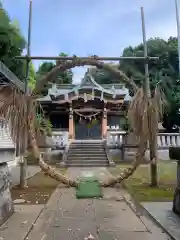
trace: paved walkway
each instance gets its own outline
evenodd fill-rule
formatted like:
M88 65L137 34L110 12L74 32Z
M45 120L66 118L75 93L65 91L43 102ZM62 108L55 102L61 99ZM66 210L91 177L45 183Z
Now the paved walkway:
M36 220L44 207L44 205L15 205L15 212L12 216L5 224L0 227L0 240L27 240L27 237L28 233L33 226Z
M47 205L43 209L43 206L25 206L25 210L17 211L5 226L5 228L0 228L0 240L11 240L13 235L13 240L77 240L132 240L152 240L156 239L161 240L167 240L169 239L166 234L149 219L145 216L140 216L132 207L125 197L127 194L124 190L120 189L110 188L103 189L103 199L76 199L75 193L75 189L71 188L57 188L51 197ZM70 168L67 173L71 178L76 179L80 176L85 176L96 175L101 180L105 180L112 175L104 168L88 168L86 169Z
M152 240L156 239L161 240L166 240L168 239L166 235L148 219L143 222L130 208L126 203L121 195L121 191L109 188L104 190L104 199L87 199L79 200L75 198L75 190L69 188L62 189L58 188L52 196L48 204L42 213L28 236L28 240L60 240L58 239L67 240L94 240L131 240L129 239L138 240Z
M173 213L172 208L172 202L143 202L145 203L141 203L144 207L159 224L175 239L178 240L180 239L180 217Z
M106 181L107 179L112 177L111 173L108 171L106 167L84 167L80 168L74 167L69 167L66 173L67 177L68 175L71 179L76 180L77 180L82 177L89 177L94 176L101 181Z

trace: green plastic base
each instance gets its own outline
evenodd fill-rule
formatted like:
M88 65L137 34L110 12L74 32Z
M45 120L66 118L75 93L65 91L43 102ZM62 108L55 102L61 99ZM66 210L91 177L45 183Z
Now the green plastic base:
M82 180L81 178L77 188L76 193L76 197L80 199L81 198L101 198L103 196L102 191L102 189L100 183L97 179L91 178L83 178Z

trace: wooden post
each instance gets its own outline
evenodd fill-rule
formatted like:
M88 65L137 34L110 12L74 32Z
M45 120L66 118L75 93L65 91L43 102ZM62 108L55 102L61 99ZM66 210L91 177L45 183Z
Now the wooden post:
M123 133L122 138L122 143L120 147L121 151L121 161L124 161L125 157L125 146L127 138L127 133L124 135Z
M104 108L102 119L102 137L104 140L107 136L107 110L108 109Z
M156 135L154 139L152 135L151 116L149 112L148 114L148 124L150 140L149 143L150 152L150 156L151 180L151 186L155 186L154 187L158 185L157 178L157 158L156 154L157 144L157 137ZM149 76L148 59L149 61L148 55L146 37L145 25L144 12L143 7L141 7L141 11L142 27L143 38L144 50L144 56L146 60L145 65L145 80L144 87L147 98L150 99L151 97L150 85Z
M27 51L26 66L26 71L25 88L25 93L27 97L29 93L28 87L28 85L30 70L30 61L31 63L30 54L31 36L32 10L32 0L29 0L29 16L28 33ZM20 186L21 188L25 188L27 185L27 180L26 176L27 168L27 156L21 156L22 160L21 159L20 170ZM24 128L24 138L25 140L24 145L24 149L23 153L26 154L28 146L28 129L26 125ZM26 120L28 121L29 112L30 110L28 105L26 115ZM29 106L29 102L28 100L28 104Z
M73 113L72 106L70 106L69 111L69 139L74 139L74 122Z

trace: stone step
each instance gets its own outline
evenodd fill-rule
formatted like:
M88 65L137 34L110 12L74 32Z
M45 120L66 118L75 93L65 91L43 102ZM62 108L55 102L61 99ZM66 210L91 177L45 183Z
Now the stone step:
M104 146L70 146L69 149L74 149L72 150L77 149L104 149Z
M106 156L96 157L97 156L91 157L86 156L80 157L76 156L74 157L68 156L67 159L69 160L73 160L71 161L75 160L79 160L83 161L90 160L96 160L103 161L107 159L107 157Z
M103 150L96 150L96 151L92 149L93 150L82 151L84 150L72 150L74 151L70 150L69 149L68 154L84 154L88 155L97 154L103 154L106 152Z
M71 148L68 152L69 155L69 153L76 154L84 154L89 155L98 153L97 154L105 153L105 150L101 150L103 149L99 150L94 150L96 149L92 150L94 149L88 150L81 150L79 149L75 150L71 150Z
M99 142L97 141L83 141L79 142L73 141L75 142L71 142L71 145L77 144L81 145L85 145L98 144L103 145L104 143L104 141Z
M67 159L80 159L84 160L89 159L97 159L101 160L102 159L106 159L106 155L102 156L89 156L85 155L79 156L73 155L75 156L67 156Z
M87 162L81 161L67 161L66 164L76 164L81 165L79 164L86 165L95 165L93 164L97 165L97 164L101 165L102 163L102 165L106 164L107 166L108 162L109 161L85 161Z
M104 156L100 158L93 157L95 158L84 157L84 158L79 157L73 158L67 158L67 161L85 161L83 162L90 161L107 161L107 157L105 156Z
M76 140L70 143L73 144L104 144L104 139L103 141L101 140L94 140L96 141L90 140L82 140L76 141Z
M69 148L68 153L70 152L75 153L85 153L89 154L96 153L102 153L106 151L103 149L72 149L74 150L70 149Z
M86 164L82 163L78 164L70 163L65 165L68 167L96 167L109 166L109 164L107 163L99 163L95 164L94 162L93 164L85 163Z
M71 151L67 153L67 156L83 156L81 155L90 156L106 156L106 153L104 151L100 152L92 152L88 154L87 152L71 152Z
M101 142L85 142L81 141L83 142L75 142L71 144L67 154L67 157L66 166L77 167L97 167L108 166L109 164L106 153L104 147L104 142L100 141Z
M72 160L67 160L66 163L69 164L73 163L74 164L98 164L96 163L102 164L100 163L105 164L103 163L107 164L108 162L108 160L101 161L97 160L94 161L92 160L81 161L80 159L75 161L74 160L70 161Z
M82 160L80 159L73 160L75 159L67 159L66 162L69 163L80 163L84 164L89 163L98 163L96 162L101 163L105 163L109 161L106 159L102 160L94 159L95 160L91 159Z
M94 146L94 145L98 146L102 146L105 144L103 143L87 143L89 144L85 143L73 143L75 144L71 143L71 146Z

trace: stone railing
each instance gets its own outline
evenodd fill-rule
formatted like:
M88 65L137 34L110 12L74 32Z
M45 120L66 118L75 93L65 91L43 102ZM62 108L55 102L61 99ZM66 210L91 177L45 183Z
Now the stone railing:
M137 142L134 137L133 141L131 136L131 139L129 139L129 135L124 131L114 131L112 130L107 132L107 146L111 148L120 148L124 145L126 147L132 148L137 147ZM158 149L167 149L171 146L180 146L180 134L178 133L158 133L157 140L157 145Z
M15 160L16 148L14 143L10 135L10 132L8 127L7 124L5 124L3 119L0 119L0 163L8 162L13 161Z
M52 138L54 145L54 150L61 151L61 153L63 153L62 161L59 161L59 162L61 166L62 167L66 166L65 165L67 154L69 146L69 140L68 142L69 132L65 130L64 131L62 130L54 129L52 132Z
M124 141L125 136L127 135L125 131L112 130L108 130L110 131L107 131L107 138L106 140L108 148L109 146L112 147L117 147L121 145L122 145L122 144Z
M63 148L67 146L68 146L68 131L54 130L56 131L52 131L52 138L53 142L57 148Z
M4 223L11 215L14 211L13 203L12 200L10 190L11 177L9 169L8 164L14 161L15 159L15 146L10 136L9 129L6 124L5 124L3 119L0 119L0 225Z

